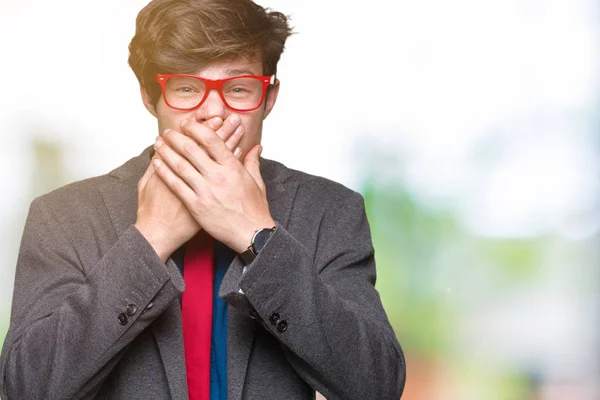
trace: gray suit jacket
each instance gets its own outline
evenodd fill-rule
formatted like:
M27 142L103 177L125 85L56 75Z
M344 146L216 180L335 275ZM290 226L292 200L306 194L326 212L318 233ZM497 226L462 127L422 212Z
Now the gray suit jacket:
M0 358L0 396L4 399L188 399L180 312L178 297L184 289L184 282L172 258L163 263L134 225L137 207L137 182L149 164L152 153L151 147L109 174L68 185L32 201L18 259L10 327ZM374 287L375 277L374 255L362 196L334 182L288 169L277 162L261 159L261 172L267 186L269 206L279 228L244 274L239 256L231 263L218 294L229 304L227 349L228 399L313 399L315 389L330 399L399 399L405 382L405 360ZM273 312L288 323L285 331L269 320Z

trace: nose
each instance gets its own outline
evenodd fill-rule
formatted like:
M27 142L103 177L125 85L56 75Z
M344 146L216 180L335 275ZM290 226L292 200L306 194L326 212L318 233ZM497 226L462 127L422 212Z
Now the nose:
M194 112L195 119L199 122L202 123L210 119L215 117L219 117L224 120L226 119L228 111L226 106L220 96L217 90L213 88L209 92L205 100Z

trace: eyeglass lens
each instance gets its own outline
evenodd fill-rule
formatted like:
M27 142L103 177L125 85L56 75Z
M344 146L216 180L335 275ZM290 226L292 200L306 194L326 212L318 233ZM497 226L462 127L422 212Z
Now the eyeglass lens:
M240 77L224 82L222 88L222 94L225 101L229 107L241 110L249 110L258 107L262 99L263 84L259 79L248 77ZM204 97L206 92L206 84L200 80L188 77L172 77L167 80L165 87L166 100L171 107L183 109L191 109L197 107Z

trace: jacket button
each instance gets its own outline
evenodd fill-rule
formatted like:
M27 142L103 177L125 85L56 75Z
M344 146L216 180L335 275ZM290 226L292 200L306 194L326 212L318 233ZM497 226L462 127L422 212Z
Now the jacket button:
M274 312L269 316L269 320L272 325L276 325L279 321L280 320L280 316L278 313Z
M132 316L136 314L137 310L137 307L133 304L129 304L126 308L126 313L128 316Z
M257 311L253 308L251 308L249 312L250 317L253 319L257 319L258 315Z
M119 324L124 325L126 325L128 322L128 318L126 314L124 313L120 313L118 317Z
M281 333L285 332L287 329L288 325L286 320L281 320L277 325L277 330Z

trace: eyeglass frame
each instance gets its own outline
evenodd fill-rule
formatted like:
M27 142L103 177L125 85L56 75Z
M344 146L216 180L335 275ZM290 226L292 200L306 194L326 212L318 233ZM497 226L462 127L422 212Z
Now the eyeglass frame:
M195 75L187 74L160 74L160 73L155 76L156 81L161 87L162 94L166 105L173 109L181 111L191 111L200 107L206 100L211 90L215 89L226 106L234 111L241 112L248 112L253 111L261 107L265 99L268 87L274 85L276 81L276 75L266 76L243 75L227 78L214 80L200 77ZM173 77L182 77L195 79L201 81L205 84L206 88L205 94L198 104L191 108L180 108L172 106L167 100L166 87L167 80ZM223 92L223 85L227 82L239 78L254 78L260 80L262 84L262 91L260 103L254 108L248 109L238 109L231 106L225 98Z

